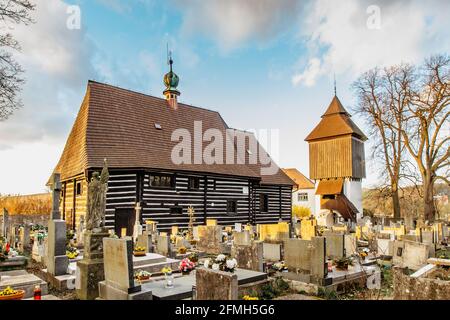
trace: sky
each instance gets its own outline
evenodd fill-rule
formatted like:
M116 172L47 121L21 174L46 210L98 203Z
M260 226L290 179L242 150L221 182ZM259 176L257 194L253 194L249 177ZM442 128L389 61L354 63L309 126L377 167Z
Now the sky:
M175 71L180 78L181 102L219 111L229 126L241 129L279 129L280 142L277 162L282 167L295 167L308 176L308 147L304 139L319 121L334 95L334 76L337 84L337 95L348 111L352 110L356 101L351 85L362 73L376 66L387 66L404 62L419 63L432 54L450 53L450 37L450 1L380 0L316 0L227 0L167 0L34 0L37 6L33 16L36 23L30 26L0 25L0 32L11 31L23 49L14 55L26 71L26 83L21 94L24 106L6 121L0 122L0 194L25 194L45 192L45 184L59 158L85 93L88 79L95 80L160 97L164 88L162 80L167 70L167 43L173 53ZM362 186L374 186L379 180L379 170L370 156L370 139L366 144L367 177ZM355 115L353 119L364 132L364 122Z

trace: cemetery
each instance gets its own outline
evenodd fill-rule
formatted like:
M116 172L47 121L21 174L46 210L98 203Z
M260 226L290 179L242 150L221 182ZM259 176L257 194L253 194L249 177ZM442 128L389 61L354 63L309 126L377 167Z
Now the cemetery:
M85 300L192 300L351 299L449 299L450 274L449 223L444 221L429 223L419 221L413 226L402 221L378 221L362 216L361 201L357 191L362 186L356 182L365 175L364 164L354 158L350 166L354 180L345 181L347 163L340 163L339 154L327 165L315 167L315 162L322 161L317 150L326 150L330 147L324 141L324 135L333 141L340 132L323 132L331 120L349 122L349 134L358 137L358 143L343 146L351 153L361 153L360 145L367 139L351 120L335 96L321 122L306 139L313 149L310 161L314 164L312 173L318 209L303 218L292 214L288 220L281 210L277 221L269 220L261 221L253 207L245 219L227 219L197 215L198 206L188 205L182 223L162 221L145 214L145 201L137 201L124 221L119 219L116 225L111 226L109 191L124 188L115 184L120 179L104 158L102 168L90 174L90 180L83 185L84 209L71 217L66 214L67 183L62 181L60 172L54 172L48 182L51 192L51 211L46 219L12 219L8 211L3 208L0 222L0 299ZM328 167L332 162L341 178L330 178ZM260 212L264 206L275 207L260 196ZM279 209L285 206L281 200L276 205ZM191 200L186 193L186 202ZM143 192L136 190L137 196Z
M356 124L335 94L318 123L305 138L309 151L309 179L294 168L280 169L265 152L274 173L262 174L269 167L253 154L263 149L253 133L230 128L218 112L179 103L178 77L174 72L172 55L168 53L169 72L164 76L164 99L95 81L88 80L85 96L59 159L47 182L52 209L31 215L0 208L0 300L262 300L383 299L387 300L450 299L450 272L449 221L442 218L426 220L421 216L415 220L403 218L378 219L364 210L362 181L366 178L365 142L369 139ZM216 132L221 139L233 137L228 146L214 147L214 155L232 150L232 156L224 163L220 161L198 162L197 156L210 148L203 148L204 136L193 153L194 164L184 160L176 163L173 151L181 146L174 143L173 133L182 127L195 133L199 125ZM295 203L304 203L307 207L298 208Z
M0 268L0 299L10 296L16 299L32 299L38 289L42 299L54 300L66 298L81 300L197 300L282 299L299 293L308 299L330 299L330 292L345 297L349 290L365 292L377 291L382 288L386 270L391 270L393 277L393 299L448 299L450 255L448 248L449 226L442 222L410 229L398 222L386 225L374 225L367 219L353 226L338 224L328 227L320 226L315 218L261 225L235 223L229 226L219 225L216 220L208 219L206 226L190 224L185 231L175 226L168 232L159 231L155 221L146 221L133 236L119 235L102 228L102 202L92 203L93 216L88 217L82 243L67 230L65 222L60 220L58 175L54 175L52 186L54 208L46 227L34 227L29 225L15 226L8 225L8 214L5 210L2 215L2 238ZM100 179L92 185L92 193L103 191ZM41 266L40 270L32 272L26 267L31 264ZM194 208L190 208L192 221Z

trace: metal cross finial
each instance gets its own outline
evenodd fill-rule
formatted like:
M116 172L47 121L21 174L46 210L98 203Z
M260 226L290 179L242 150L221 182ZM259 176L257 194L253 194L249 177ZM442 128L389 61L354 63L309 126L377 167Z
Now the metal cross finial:
M334 91L335 97L337 95L336 82L336 75L334 72Z
M173 51L169 50L169 45L167 42L167 62L170 66L170 71L172 71L173 60L172 57L172 52Z

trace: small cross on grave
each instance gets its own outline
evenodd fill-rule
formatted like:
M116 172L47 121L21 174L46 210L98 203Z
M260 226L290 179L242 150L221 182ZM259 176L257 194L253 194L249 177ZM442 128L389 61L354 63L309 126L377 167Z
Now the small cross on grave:
M133 238L136 243L139 235L142 235L143 231L143 230L140 220L141 222L140 216L141 218L141 214L142 208L140 204L140 202L137 202L135 207L136 217L133 233Z
M61 219L60 210L59 212L60 200L60 193L62 189L62 187L60 179L60 174L58 173L54 173L52 177L52 182L51 186L52 192L52 210L51 219L53 220L57 220Z

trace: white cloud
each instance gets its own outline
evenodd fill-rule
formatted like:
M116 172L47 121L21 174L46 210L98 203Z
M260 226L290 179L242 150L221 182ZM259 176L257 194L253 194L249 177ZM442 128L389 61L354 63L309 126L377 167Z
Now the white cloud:
M450 23L447 16L450 11L450 3L436 0L427 2L419 1L380 1L376 4L380 7L381 29L369 29L366 24L372 13L367 13L367 8L375 3L371 1L349 0L338 4L331 0L319 0L314 3L313 10L306 17L302 24L300 34L306 41L309 52L301 58L306 59L320 59L320 70L316 69L310 64L292 76L293 84L301 84L310 85L318 77L324 74L341 73L347 73L354 77L372 67L389 65L404 62L418 62L426 56L437 52L448 52L450 46L447 40L450 33Z
M66 23L69 16L67 12L67 4L60 0L46 0L37 2L37 6L33 16L36 23L29 26L16 26L12 32L21 45L22 51L16 54L16 58L26 71L24 75L27 81L21 94L25 106L18 110L6 121L0 123L0 148L6 149L21 143L41 140L45 138L60 142L65 140L68 131L81 102L86 85L87 79L95 77L95 71L91 63L91 59L95 51L82 26L80 30L68 30Z
M176 5L182 10L183 18L183 24L182 29L187 33L200 33L214 40L222 49L229 50L250 40L268 40L275 36L289 24L297 14L302 1L292 0L248 0L244 1L238 0L210 0L206 1L200 0L175 0Z
M292 77L292 83L295 85L302 83L307 87L311 87L311 86L315 85L317 77L322 74L321 63L320 59L316 58L312 58L311 60L310 58L308 65L305 70L301 73L297 74Z

